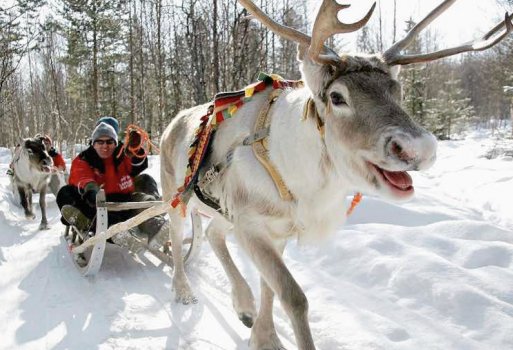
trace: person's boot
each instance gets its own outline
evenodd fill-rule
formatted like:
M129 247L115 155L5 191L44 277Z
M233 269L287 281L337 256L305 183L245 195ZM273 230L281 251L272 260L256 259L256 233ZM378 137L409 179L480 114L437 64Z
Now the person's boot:
M167 241L168 243L169 237L169 228L170 224L168 220L163 219L164 221L160 228L152 234L148 234L148 245L154 249L158 249L164 246Z
M140 231L146 235L148 244L151 248L158 249L164 245L164 243L168 241L169 233L169 221L165 219L165 217L161 215L149 219L140 225L139 226Z
M61 210L61 214L64 219L67 223L76 227L79 231L86 232L90 229L92 221L88 218L77 208L71 205L64 205Z
M127 249L133 253L137 254L141 252L145 249L144 245L137 241L142 239L138 229L135 227L127 231L123 231L113 236L111 239L113 243Z

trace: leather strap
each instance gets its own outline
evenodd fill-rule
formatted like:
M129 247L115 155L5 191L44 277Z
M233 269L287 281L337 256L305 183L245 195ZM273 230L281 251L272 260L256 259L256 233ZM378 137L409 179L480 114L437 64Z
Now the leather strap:
M252 143L253 152L255 156L265 168L273 180L281 198L287 201L292 201L294 198L275 166L271 161L269 157L267 137L259 139ZM270 93L268 102L260 112L254 127L254 134L258 134L262 130L269 128L268 114L271 107L283 91L282 89L275 89Z

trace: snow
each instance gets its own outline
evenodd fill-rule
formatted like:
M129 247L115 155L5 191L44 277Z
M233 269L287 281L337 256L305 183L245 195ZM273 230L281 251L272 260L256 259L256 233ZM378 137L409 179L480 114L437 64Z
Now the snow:
M505 153L486 157L499 141L489 136L475 133L462 140L440 142L437 162L433 168L423 173L412 173L417 194L411 202L397 204L366 196L345 225L332 236L315 246L302 247L291 241L284 254L285 261L310 300L309 319L317 348L326 350L377 349L388 350L419 349L502 350L513 349L513 215L510 208L513 195L513 159ZM73 266L61 240L62 229L54 196L48 195L48 214L51 231L38 231L40 214L35 207L37 219L27 222L20 207L13 203L7 176L0 176L0 183L0 349L247 349L250 332L237 318L231 306L230 285L219 263L205 241L200 256L186 268L199 303L187 306L175 304L171 289L171 270L148 255L135 256L115 246L108 246L101 270L95 278L82 278ZM296 349L292 327L278 301L275 305L275 322L278 333L287 349ZM258 275L230 237L229 246L243 273L258 295ZM11 155L9 150L0 148L0 173L5 174ZM149 171L158 180L159 166L158 157L151 157ZM513 140L503 140L501 146L513 151Z

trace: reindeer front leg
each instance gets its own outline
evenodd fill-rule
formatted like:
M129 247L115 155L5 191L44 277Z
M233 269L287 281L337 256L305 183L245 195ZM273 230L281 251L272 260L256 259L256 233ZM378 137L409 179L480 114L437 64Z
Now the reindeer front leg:
M276 332L273 317L273 308L274 292L269 287L262 277L261 279L261 300L259 313L254 325L253 328L250 340L250 346L255 349L274 349L285 350L285 348L282 344Z
M250 288L248 284L236 266L226 246L226 237L225 232L229 230L228 225L224 225L219 219L214 218L209 225L206 231L206 235L210 245L216 256L221 263L223 268L229 279L232 287L232 300L233 306L239 318L246 327L251 328L255 320L256 314L256 310L254 298Z
M278 297L292 324L298 349L303 350L310 350L315 349L308 321L308 302L304 293L292 276L283 261L280 253L269 239L260 232L258 225L245 225L235 228L237 239L250 257L259 271L264 283L262 291L262 306L252 331L251 340L251 349L270 348L274 350L284 349L276 335L273 341L272 336L276 334L272 318L272 291Z
M32 210L32 201L31 199L32 195L30 191L25 189L25 188L20 186L19 188L18 186L18 191L21 203L21 205L24 210L25 217L28 219L34 219L35 217Z
M46 214L46 186L42 186L42 188L39 193L39 202L41 213L41 221L39 226L39 230L45 230L49 229L49 227Z

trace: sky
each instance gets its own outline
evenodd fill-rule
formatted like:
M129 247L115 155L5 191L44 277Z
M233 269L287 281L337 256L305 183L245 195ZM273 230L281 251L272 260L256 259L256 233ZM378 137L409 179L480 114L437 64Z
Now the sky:
M439 38L441 45L455 46L476 38L485 33L496 25L503 18L506 11L511 13L513 9L509 9L493 0L459 0L427 28L435 31ZM397 11L398 39L404 31L404 23L411 17L418 22L443 1L441 0L397 0ZM339 18L349 23L362 18L374 2L373 0L338 0L342 4L350 4L351 7L339 13ZM379 3L385 28L386 38L391 41L393 24L393 0L381 0ZM308 11L314 17L322 1L316 0L308 0ZM377 23L379 7L377 7L369 25L373 25L373 22ZM354 42L356 35L346 34L349 39Z
M463 138L439 142L437 163L428 171L412 173L416 194L413 200L399 204L366 196L345 225L338 228L333 235L316 245L299 247L293 240L285 250L284 260L309 299L309 318L317 350L513 350L513 216L511 210L513 191L513 139L497 139L488 133L470 132ZM116 246L108 245L101 269L94 278L84 278L75 270L61 236L63 231L54 197L48 194L48 216L51 230L38 232L40 214L36 204L36 220L26 220L20 207L14 203L7 176L0 176L0 350L78 349L247 350L250 331L237 318L231 306L229 282L207 242L203 242L199 256L186 269L199 303L187 306L175 304L171 287L172 271L147 254L134 255ZM280 304L276 301L274 314L277 333L288 350L296 348L291 326ZM258 275L230 237L227 245L258 298ZM4 175L11 158L10 150L0 147L0 173ZM160 165L157 156L151 156L148 170L158 181ZM511 133L511 125L504 132Z

